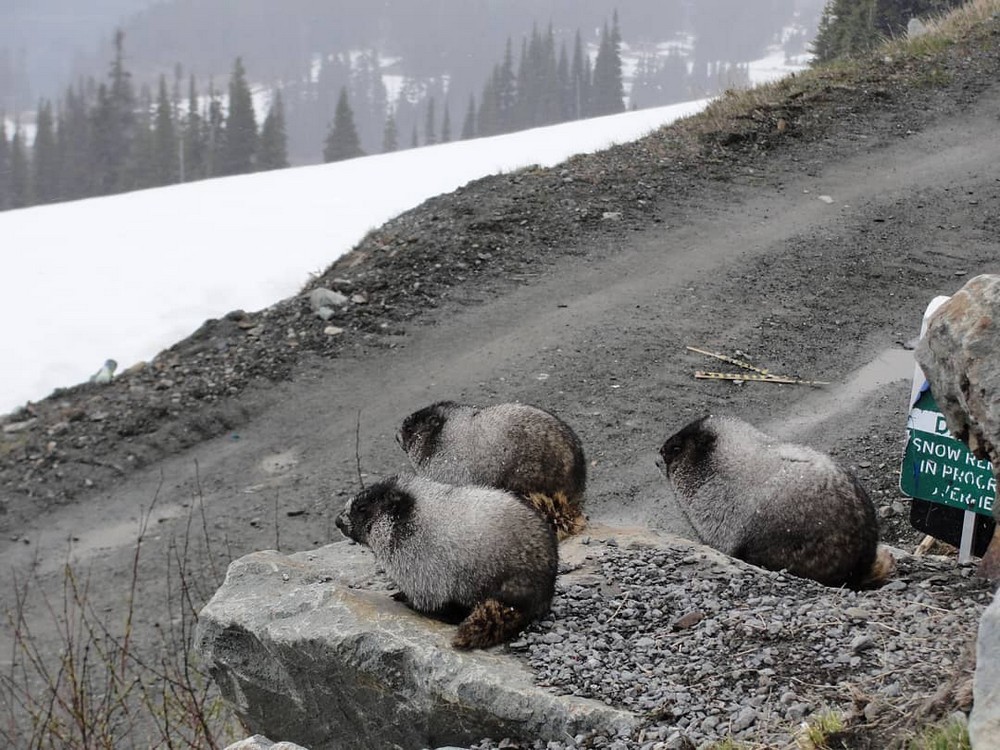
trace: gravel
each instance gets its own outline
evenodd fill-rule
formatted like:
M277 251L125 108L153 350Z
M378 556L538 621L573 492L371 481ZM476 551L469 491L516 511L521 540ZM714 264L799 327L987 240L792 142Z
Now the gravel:
M530 747L661 748L701 747L726 739L787 747L803 719L832 710L866 723L870 737L884 737L899 729L899 720L924 704L963 667L980 616L992 597L992 586L952 560L899 554L896 578L881 589L861 592L831 588L786 574L766 571L686 547L610 546L598 542L580 570L561 576L550 615L507 647L535 673L538 683L559 693L595 699L646 717L645 727L635 737L580 737L564 743L536 743ZM487 740L475 748L504 747Z

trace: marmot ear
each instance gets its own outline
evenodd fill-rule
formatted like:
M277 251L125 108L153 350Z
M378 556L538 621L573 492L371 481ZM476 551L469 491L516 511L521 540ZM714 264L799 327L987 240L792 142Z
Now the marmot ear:
M707 430L700 430L693 435L691 440L694 454L700 457L705 457L712 453L716 440L716 436L714 432Z
M409 517L412 513L414 502L413 496L409 493L394 487L390 489L387 489L382 499L382 506L386 515L395 519L400 519Z

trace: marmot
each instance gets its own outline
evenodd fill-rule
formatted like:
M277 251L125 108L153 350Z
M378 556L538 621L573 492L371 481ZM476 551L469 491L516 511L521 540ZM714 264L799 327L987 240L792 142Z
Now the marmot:
M657 465L674 487L680 506L702 542L727 554L763 568L782 570L832 586L867 587L881 583L895 565L887 550L878 550L878 526L873 504L856 477L825 454L801 445L782 443L737 418L706 416L694 421L667 439L660 450Z
M553 522L560 538L580 532L587 521L583 513L583 498L586 482L586 462L580 441L571 428L556 416L538 407L516 403L504 403L483 408L442 400L415 412L403 421L396 437L418 474L438 481L456 485L479 484L510 491L525 499Z
M345 535L368 546L414 610L431 615L460 612L464 615L452 644L459 649L483 648L502 643L548 612L553 597L558 564L557 540L551 525L518 497L503 490L473 486L452 486L415 476L394 476L371 486L351 498L335 522Z

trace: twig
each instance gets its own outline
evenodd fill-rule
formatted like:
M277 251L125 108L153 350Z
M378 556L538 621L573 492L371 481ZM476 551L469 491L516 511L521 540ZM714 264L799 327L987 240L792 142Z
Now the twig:
M630 592L627 591L624 597L613 614L608 618L607 622L612 621L620 612L629 598Z
M194 459L195 469L196 489L200 514L202 523L202 529L206 547L206 553L208 557L210 567L212 572L213 580L218 581L220 577L216 565L207 524L207 518L205 510L204 498L200 478L200 466L198 460Z
M278 516L279 498L280 489L276 487L274 499L274 517L275 545L275 550L280 552L280 533Z
M364 490L365 486L362 478L361 465L359 448L360 438L360 423L361 409L359 408L357 412L356 429L356 441L355 448L356 468L359 484L361 489Z

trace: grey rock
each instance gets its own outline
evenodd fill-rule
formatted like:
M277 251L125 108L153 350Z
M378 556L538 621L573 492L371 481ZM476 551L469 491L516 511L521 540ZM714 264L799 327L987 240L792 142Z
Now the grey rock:
M977 644L977 666L974 678L974 704L969 719L969 733L973 750L986 750L1000 747L1000 664L997 659L1000 652L1000 592L999 590L980 621Z
M912 18L908 21L907 28L907 37L910 39L914 39L926 34L928 30L925 24L918 18Z
M226 747L225 750L309 750L309 749L295 743L283 741L273 742L263 735L258 734L234 743Z
M741 732L751 726L757 720L757 711L750 707L743 707L733 718L731 724L731 729L733 733Z
M251 554L232 563L222 586L200 614L195 647L224 695L249 731L291 739L315 750L334 748L422 748L448 744L467 746L486 736L554 740L598 730L611 734L631 731L640 723L635 715L592 700L556 695L534 685L532 672L500 647L489 651L458 652L450 644L455 627L417 614L391 598L389 583L375 574L373 556L361 547L343 541L317 550L286 556L270 550Z
M972 279L938 309L930 319L926 333L919 342L915 355L930 384L939 408L945 417L950 431L958 438L965 441L978 458L991 460L995 468L1000 466L1000 381L1000 275L980 275Z
M332 317L337 307L341 307L348 303L348 298L344 295L338 292L324 288L318 288L310 291L307 296L309 304L314 313L324 321Z

